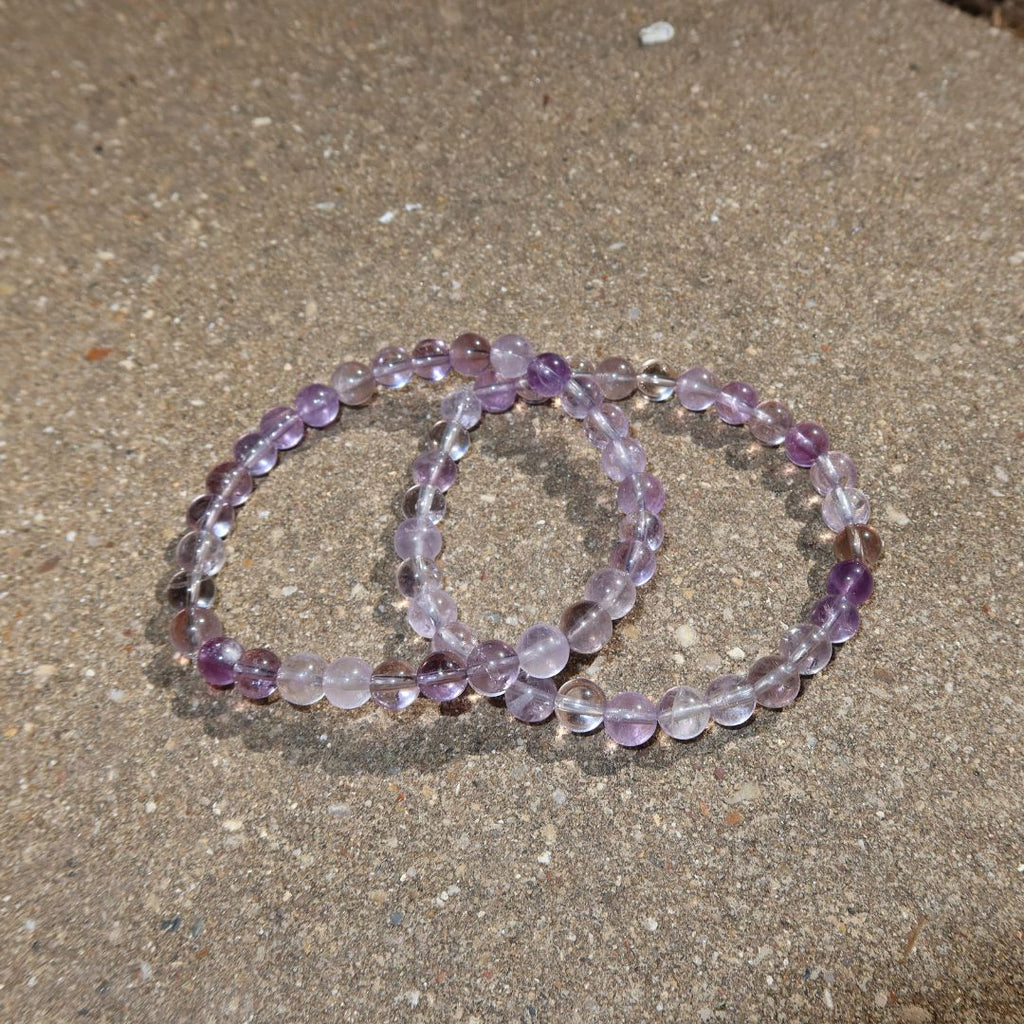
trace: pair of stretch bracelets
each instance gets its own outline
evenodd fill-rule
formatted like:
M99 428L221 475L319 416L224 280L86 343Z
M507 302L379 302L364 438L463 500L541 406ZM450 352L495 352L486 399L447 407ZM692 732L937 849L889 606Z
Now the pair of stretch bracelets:
M192 501L185 516L188 530L175 549L179 569L168 585L172 645L180 655L194 660L203 679L215 690L232 688L253 701L278 697L304 707L325 699L339 708L354 709L370 700L392 711L407 707L419 696L438 702L456 700L468 689L503 702L515 719L538 724L554 714L565 729L582 734L602 727L615 743L631 747L647 743L659 728L675 739L695 739L713 722L733 728L749 720L758 706L781 710L800 695L801 677L817 675L832 658L833 648L858 632L861 606L873 593L872 569L883 554L882 539L869 523L870 503L858 484L858 467L847 454L831 450L825 428L812 421L800 421L778 400L761 401L754 387L738 380L721 385L709 370L695 366L677 377L655 359L636 369L619 356L573 367L556 352L536 354L528 339L507 334L490 343L478 334L463 334L449 346L438 338L421 341L410 352L396 345L380 349L370 366L350 360L339 365L328 384L313 383L299 390L292 405L268 410L258 428L235 441L232 459L210 469L204 493ZM782 446L791 463L808 471L838 558L808 619L786 630L775 653L756 659L747 672L720 675L701 691L685 684L670 687L657 702L630 690L608 698L597 683L580 675L556 682L574 655L593 655L610 640L614 623L632 610L638 589L652 579L663 534L664 486L647 468L647 458L618 402L636 392L655 403L676 398L682 407L697 414L713 408L721 422L746 429L762 446ZM317 654L302 652L281 658L267 647L247 648L225 633L214 610L215 576L227 560L224 539L234 526L236 512L284 453L300 444L308 428L323 429L338 419L341 408L366 406L379 391L401 390L413 380L440 381L452 372L471 378L472 386L446 394L426 448L412 463L412 484L400 503L404 518L395 529L396 588L408 600L407 623L432 646L418 667L394 658L376 664L346 656L329 663ZM512 643L479 637L461 620L438 563L448 493L482 415L508 411L519 399L532 406L557 399L565 415L582 423L585 436L598 451L603 471L617 486L617 505L623 517L608 563L586 579L582 599L567 608L558 625L533 623Z

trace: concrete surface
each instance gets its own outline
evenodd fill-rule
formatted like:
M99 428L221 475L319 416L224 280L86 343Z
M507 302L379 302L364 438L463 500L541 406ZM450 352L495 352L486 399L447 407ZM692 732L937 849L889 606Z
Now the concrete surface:
M0 615L4 678L0 1020L13 1021L1024 1021L1024 846L1021 821L1021 515L1024 65L1021 40L936 1L613 4L280 4L12 2L4 5L3 576ZM862 632L790 709L741 730L634 752L517 723L486 702L445 715L422 703L404 715L246 706L210 695L169 657L157 591L185 504L240 430L345 357L465 330L522 332L557 350L706 362L820 418L858 461L889 549ZM779 453L749 452L744 434L656 406L638 411L639 433L671 491L661 572L592 674L610 690L707 681L733 648L767 650L821 588L828 561L806 485L783 473ZM426 387L379 400L291 456L245 508L222 579L220 615L247 642L368 656L420 652L391 596L393 504L441 396ZM547 408L485 423L453 494L446 534L448 577L471 625L508 637L573 600L613 533L612 495L578 429ZM677 26L672 43L641 50L637 29L661 17Z

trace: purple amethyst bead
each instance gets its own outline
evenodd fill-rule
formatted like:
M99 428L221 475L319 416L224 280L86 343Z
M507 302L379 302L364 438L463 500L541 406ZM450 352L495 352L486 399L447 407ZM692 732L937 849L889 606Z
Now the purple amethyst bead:
M237 507L244 503L252 493L254 486L251 473L238 461L227 461L219 464L211 469L206 479L207 492L224 496L232 506Z
M555 676L566 666L570 653L569 644L565 636L559 629L543 623L537 623L527 628L520 636L516 644L516 650L523 673L536 678L549 678Z
M274 442L263 434L258 432L250 432L238 438L233 447L233 453L238 462L245 466L253 476L261 476L269 473L276 463L278 456L278 451Z
M330 382L343 404L352 407L362 406L370 402L376 390L376 384L371 369L363 363L356 361L347 361L340 364L333 373Z
M556 685L548 678L537 678L521 675L508 686L504 693L505 704L510 714L518 720L532 724L542 722L554 712L557 693Z
M810 615L811 622L828 630L830 640L833 644L845 642L857 633L860 623L860 618L857 606L843 596L836 595L823 598L817 602Z
M399 346L387 346L380 349L374 358L372 364L372 375L377 384L388 389L399 389L408 384L413 374L413 366L411 358L407 350Z
M420 485L430 485L443 492L447 491L454 483L458 474L457 462L448 455L437 450L429 450L420 454L414 461L412 467L412 476L415 482Z
M305 424L294 408L283 406L278 406L265 413L260 422L259 432L268 438L279 451L293 448L301 442L304 436Z
M622 408L605 401L600 407L592 410L586 416L584 422L584 434L588 441L600 450L604 450L611 440L628 436L630 428L629 418Z
M422 591L410 600L406 618L412 629L419 635L428 639L432 638L440 627L453 623L457 618L457 606L453 597L442 589L423 589Z
M609 560L610 567L621 571L628 575L636 586L642 586L651 580L656 569L656 559L654 553L643 543L637 540L621 542L615 547Z
M172 617L169 633L171 643L175 650L184 655L190 657L196 654L208 639L222 635L223 629L219 618L212 610L198 606L186 606Z
M575 419L584 419L591 411L600 407L604 396L597 381L591 377L579 376L574 376L566 385L560 397L562 409L566 414Z
M586 600L594 602L605 608L613 619L623 618L633 607L636 599L636 585L626 573L614 568L604 568L594 573L587 582L584 593Z
M441 532L425 517L413 517L403 521L396 529L394 537L394 549L400 559L419 558L433 560L440 554L443 541Z
M718 396L720 388L716 376L704 367L696 366L686 370L676 381L676 395L679 402L683 407L691 411L704 411L714 404Z
M850 560L837 563L830 572L826 584L826 590L829 595L844 597L854 605L859 606L866 602L872 595L874 586L871 571L860 561Z
M625 437L612 440L602 451L601 457L602 469L613 482L621 482L627 477L643 472L647 461L646 454L641 444L635 438Z
M621 746L630 747L640 746L650 740L657 728L658 720L658 710L648 698L637 692L625 691L608 700L605 705L604 716L604 730L610 738Z
M505 643L497 640L490 640L478 645L470 654L467 661L467 670L470 684L475 691L485 696L492 697L501 695L517 677L519 672L519 658L515 651Z
M443 340L434 338L420 340L412 350L411 356L413 371L418 377L430 381L437 381L443 379L449 372L451 368L451 360L448 347Z
M651 512L643 511L630 518L623 518L620 523L619 536L622 541L638 541L642 543L653 552L659 550L664 540L664 525L659 517Z
M571 369L565 359L556 353L548 352L536 356L529 364L526 371L526 378L528 386L539 395L549 399L561 394L572 375Z
M772 709L779 709L793 702L799 694L801 685L800 676L793 666L779 656L773 655L761 658L754 662L747 675L747 683L752 687L758 703L764 707Z
M523 400L526 404L533 405L542 404L549 401L547 397L537 392L529 386L526 374L516 379L516 388L517 396Z
M870 517L871 509L870 500L864 492L854 487L836 487L826 495L822 504L822 518L829 529L836 533L842 532L847 526L866 524Z
M490 364L499 378L510 380L518 379L526 373L529 364L535 354L532 344L524 337L514 334L505 334L492 341L490 355Z
M439 651L429 654L420 665L416 678L421 694L429 699L440 702L453 700L463 693L467 685L466 662L451 651Z
M618 484L617 499L619 511L628 516L635 515L642 506L646 511L656 514L660 513L664 508L666 497L664 488L659 478L653 474L645 472L628 476Z
M328 385L320 383L312 383L301 389L295 396L295 410L307 426L319 429L326 427L336 419L340 411L340 400L337 392Z
M421 516L429 519L431 523L436 524L442 520L446 513L446 501L445 494L436 487L424 483L424 485L415 485L406 491L401 502L401 509L406 518Z
M758 394L754 387L746 382L738 381L733 381L726 384L721 390L715 400L715 409L720 419L724 422L731 425L740 425L747 422L751 418L758 403Z
M813 488L824 497L837 487L846 488L855 488L858 481L859 471L854 460L845 453L837 451L827 451L817 458L810 468L810 478Z
M803 421L796 424L787 431L785 445L787 455L794 464L803 468L809 468L829 447L828 434L820 424L812 421Z
M585 654L597 653L611 638L613 629L612 620L607 610L596 602L582 601L567 608L560 619L560 626L572 651Z
M280 666L280 660L272 650L265 648L247 649L235 664L233 670L233 677L236 690L243 696L253 700L265 699L273 695L277 688L277 676Z
M464 376L476 377L488 368L490 359L490 343L482 336L472 333L464 333L454 340L451 346L450 355L451 366L458 373Z
M203 679L212 687L220 689L229 687L234 683L233 668L244 652L241 644L232 637L218 636L206 640L200 648L197 657L197 667Z
M777 446L785 440L786 433L793 424L794 418L787 406L777 400L771 399L759 403L746 423L748 430L757 441L766 446Z
M489 369L481 373L477 378L474 384L474 393L478 398L483 409L490 413L499 413L504 412L511 408L515 401L517 392L515 380L507 379L499 379L494 370Z

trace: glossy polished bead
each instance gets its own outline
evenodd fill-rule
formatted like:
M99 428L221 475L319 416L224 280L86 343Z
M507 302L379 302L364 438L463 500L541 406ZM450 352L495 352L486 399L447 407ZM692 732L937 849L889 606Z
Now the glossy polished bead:
M746 682L752 687L758 703L764 707L772 709L779 709L793 702L799 694L801 685L799 673L784 659L778 656L772 655L755 660L748 673Z
M508 380L517 379L526 373L529 365L535 354L532 344L524 337L514 334L506 334L495 339L491 344L490 363L498 377Z
M685 740L693 739L704 733L710 720L710 712L707 704L702 695L692 688L682 686L669 689L662 698L658 707L658 723L665 732L674 739Z
M465 661L449 650L430 653L422 662L417 672L417 681L421 694L429 699L440 702L453 700L463 693L467 685L467 674Z
M475 632L463 622L458 620L439 626L431 640L431 650L436 651L448 651L454 653L465 661L478 644L478 639Z
M718 381L714 374L703 367L695 366L684 372L676 381L675 392L679 403L685 408L691 411L703 411L711 407L717 398L720 388Z
M830 572L826 582L826 592L830 595L842 596L855 605L860 606L872 597L874 587L872 573L864 563L854 560L848 560L836 564Z
M872 526L865 524L849 525L834 538L833 545L835 556L839 561L856 560L861 561L870 568L874 567L884 554L884 547L881 537Z
M442 419L436 422L432 427L429 433L430 442L439 450L450 456L453 460L458 461L462 459L468 451L470 443L469 435L466 429L457 423L447 421Z
M844 453L836 451L827 451L817 458L809 471L810 482L818 494L825 496L837 487L854 488L858 482L859 474L858 468L852 458Z
M280 659L272 650L265 648L257 648L244 651L241 657L236 663L233 670L233 678L236 691L246 698L254 700L266 699L273 695L277 688L277 675L280 665Z
M439 589L443 586L443 575L439 566L432 560L413 557L402 561L396 571L396 583L399 593L406 598L414 598L423 590L432 588Z
M212 687L220 689L232 686L234 681L233 672L234 666L244 653L240 643L232 637L217 636L206 640L199 649L196 660L197 668L204 680Z
M469 655L467 661L467 669L470 686L477 692L487 697L500 696L517 677L519 672L519 657L509 645L497 640L490 640L478 645Z
M751 417L758 402L758 395L756 389L750 384L740 381L731 381L721 389L715 401L715 409L720 419L724 422L731 425L740 425L747 422Z
M457 606L453 597L447 592L441 589L425 589L410 599L406 617L411 628L419 635L429 639L433 636L439 627L457 621Z
M628 476L620 482L617 491L617 504L620 511L626 516L635 516L641 509L656 514L663 510L666 498L664 487L658 477L647 472Z
M614 696L605 703L604 726L606 734L615 742L622 746L629 747L639 746L650 740L657 728L658 713L654 704L644 695L631 691L625 691Z
M420 558L434 560L440 554L443 540L441 532L425 517L413 517L403 521L396 529L394 537L394 550L400 559Z
M341 709L350 710L360 707L368 701L370 696L371 667L369 663L359 658L343 657L330 663L324 671L323 684L325 696L330 704Z
M418 455L412 465L412 478L417 484L433 486L442 491L447 491L454 484L458 474L458 468L454 458L436 449L431 449Z
M794 417L788 407L777 400L769 399L758 404L746 422L746 426L753 437L761 444L774 447L782 444L789 429L794 424Z
M371 370L374 379L378 385L390 389L399 389L408 384L413 375L413 366L411 356L405 348L398 346L387 346L380 349L373 359Z
M228 501L219 495L205 494L197 497L190 504L186 514L186 524L193 530L205 529L210 531L219 538L226 537L234 525L235 517L234 509Z
M810 467L829 447L828 434L820 424L812 421L803 421L796 424L786 432L785 447L788 458L796 465L805 468Z
M541 404L549 401L549 398L539 393L529 386L527 376L524 375L516 379L516 390L517 396L527 404L534 405Z
M584 434L588 441L600 450L604 449L610 441L628 436L630 427L629 418L619 406L604 402L599 408L593 409L584 418Z
M427 519L435 525L441 521L446 513L446 501L445 494L438 488L428 484L411 486L404 494L401 505L402 512L408 518L420 516Z
M214 580L206 576L199 576L193 589L192 574L189 570L179 570L169 581L167 589L167 600L171 609L175 611L180 610L191 604L203 608L209 608L215 603L216 591Z
M620 521L619 538L624 541L637 541L644 544L652 552L659 550L664 540L664 525L658 516L645 510L632 517L624 518Z
M632 579L623 571L612 568L605 568L594 573L586 583L584 597L606 609L612 619L619 619L626 615L634 606L636 598L636 586Z
M515 718L526 723L533 724L541 722L550 717L554 710L557 693L555 685L550 678L538 678L521 675L512 681L505 691L504 698L507 710Z
M756 705L756 700L753 689L744 676L728 674L717 677L709 684L705 692L705 698L711 717L717 724L730 727L741 725L753 715Z
M176 562L181 568L202 576L215 576L222 568L226 559L226 550L223 540L207 530L194 530L183 535L176 548Z
M596 365L595 378L606 398L612 401L622 400L630 396L637 389L637 374L631 363L623 357L613 356L602 360Z
M416 670L408 663L398 660L390 660L375 666L370 681L370 696L379 705L389 710L401 710L413 703L419 694L419 688L416 678Z
M813 675L819 673L828 663L832 655L832 644L829 638L829 631L811 622L805 622L790 628L783 636L779 646L780 655L801 675Z
M631 437L613 439L602 451L601 458L602 469L613 482L619 482L630 476L643 472L646 466L646 453L638 441Z
M528 386L539 395L549 399L561 394L572 375L569 365L559 354L548 352L536 356L529 364L526 371L526 378Z
M276 445L267 437L263 434L258 432L250 432L238 438L233 447L233 452L235 459L248 469L253 476L260 476L268 474L278 460L278 451Z
M327 426L337 418L340 411L340 400L334 388L320 383L313 383L301 389L295 396L295 410L307 426L321 429Z
M294 448L302 441L305 431L305 424L295 409L287 406L279 406L268 410L261 419L259 426L259 432L269 439L279 451Z
M324 697L324 679L326 664L323 658L316 653L304 652L289 655L282 659L277 676L278 695L295 706L312 706Z
M448 346L443 340L433 338L422 340L416 344L412 351L411 356L413 371L418 377L430 381L437 381L443 379L449 372L451 368L451 361Z
M376 384L370 367L358 361L347 361L340 364L333 373L330 382L343 404L352 407L364 406L371 400L376 390Z
M655 402L663 402L669 400L675 391L676 385L676 376L665 364L658 360L648 360L641 365L637 375L637 389L647 400Z
M441 416L445 421L458 424L467 430L471 429L479 423L482 413L482 406L480 401L473 391L466 389L462 389L449 393L441 402Z
M480 335L472 333L463 333L451 344L450 357L452 368L458 373L464 376L477 376L488 368L490 359L490 343Z
M566 682L559 688L555 702L555 711L558 721L572 733L589 733L602 725L606 700L603 690L590 680L582 677L577 677Z
M643 543L634 540L622 542L614 548L609 560L611 568L620 570L628 575L637 586L643 586L652 578L656 570L656 561L654 553Z
M566 385L560 397L560 401L563 411L573 419L584 419L591 411L600 407L603 401L604 396L597 381L590 377L574 376Z
M596 653L610 640L613 629L612 619L606 609L594 602L582 601L571 606L563 613L560 623L561 630L565 636L571 650L578 653L589 654Z
M868 522L871 512L870 500L864 491L851 487L837 487L826 495L822 504L822 519L831 531L839 532L849 525L861 525Z
M823 598L816 603L809 617L810 622L827 629L830 641L834 644L845 642L857 633L860 623L858 607L844 597L836 595Z
M209 473L206 479L207 492L224 496L233 507L241 506L253 492L254 486L251 473L239 461L230 461L216 465Z
M483 410L492 413L504 412L511 408L515 401L517 392L515 380L499 378L494 370L488 369L481 373L476 379L474 385L474 392L479 400Z
M561 631L547 624L539 623L527 628L521 635L516 645L522 671L529 676L546 679L557 675L566 665L570 652L568 641Z
M176 613L172 618L169 633L171 643L176 651L190 657L198 652L206 640L223 635L223 631L220 620L212 610L196 606L187 606Z

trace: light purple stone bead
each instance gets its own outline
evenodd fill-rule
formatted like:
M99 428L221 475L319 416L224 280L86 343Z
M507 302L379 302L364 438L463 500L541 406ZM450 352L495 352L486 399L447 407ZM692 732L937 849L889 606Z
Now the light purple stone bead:
M440 553L443 539L440 531L424 517L414 517L405 520L396 529L394 539L394 549L400 559L420 558L434 560Z
M549 398L539 393L529 386L527 375L523 375L516 380L516 390L517 396L523 400L526 404L535 405L542 404L549 401Z
M365 405L371 400L376 390L376 384L371 369L366 364L356 361L347 361L340 364L333 373L330 382L342 403L351 407L357 407Z
M627 398L637 389L637 374L631 363L622 357L612 356L604 359L596 366L595 378L605 396L610 400L615 401Z
M844 597L854 605L860 606L872 597L874 587L872 573L861 561L847 560L836 564L829 573L826 584L826 590L829 595Z
M232 686L234 681L233 670L234 666L244 653L240 643L232 637L218 636L205 640L199 649L196 663L199 672L209 686L220 689Z
M259 432L268 438L276 447L279 451L294 448L302 441L305 431L305 424L295 409L287 406L278 406L265 413L259 424Z
M387 346L380 349L373 359L372 368L372 374L375 381L381 386L390 389L399 389L408 384L413 374L413 366L411 357L405 348L398 346Z
M825 496L822 506L822 519L831 531L839 533L847 526L867 523L871 513L870 499L863 491L853 487L836 487Z
M530 724L540 723L549 717L554 712L557 693L555 685L550 678L538 678L520 675L505 689L504 698L507 709L514 718Z
M434 338L422 340L416 344L412 351L411 356L413 371L418 377L430 381L437 381L443 379L449 372L451 368L451 362L449 348L443 340Z
M592 377L574 376L566 385L560 397L561 405L564 412L572 418L577 419L584 419L591 411L600 407L604 397L598 384Z
M263 434L258 432L250 432L238 438L233 446L233 453L238 462L245 466L253 476L261 476L269 473L276 463L278 458L278 451L274 442Z
M819 673L828 663L832 655L832 644L829 638L829 630L810 622L805 622L792 627L784 634L779 646L780 655L801 675L813 675Z
M665 732L674 739L689 740L700 736L706 729L710 719L710 713L707 703L702 695L692 688L682 686L669 689L660 701L658 709L658 723Z
M507 411L514 404L517 392L515 380L505 379L499 379L494 370L485 370L476 379L474 386L474 392L484 410L490 413L499 413Z
M618 484L617 501L619 511L628 516L633 516L642 508L649 512L656 514L663 510L666 498L664 488L659 478L653 474L645 472L628 476Z
M860 625L860 616L857 606L842 596L835 595L823 598L816 603L809 617L811 622L828 630L829 639L834 644L845 642L857 633Z
M230 503L220 495L212 494L205 494L197 497L190 503L186 515L186 524L193 530L207 529L219 538L225 538L230 532L235 522L235 512Z
M594 573L587 582L584 593L586 600L591 601L606 609L612 619L619 619L626 615L634 606L636 598L636 585L626 572L613 568L605 568Z
M770 399L759 403L746 422L746 426L753 437L760 443L767 446L777 446L784 441L787 432L794 422L793 415L786 405L776 400Z
M730 674L717 677L708 686L705 692L705 698L712 718L717 724L732 727L743 724L753 715L756 705L756 699L753 688L748 683L744 676Z
M412 467L412 477L417 484L433 486L443 492L448 490L454 483L458 474L458 468L454 458L436 449L421 453L414 461Z
M325 670L323 682L324 692L329 703L336 707L347 710L353 710L365 704L370 699L370 685L372 670L369 663L361 659L349 657L342 657L329 664Z
M439 566L431 560L413 557L402 561L396 571L396 583L399 593L406 598L414 598L422 591L426 589L440 589L443 585L443 575Z
M570 653L569 644L564 634L554 627L543 623L538 623L527 628L521 635L516 645L522 671L529 676L545 679L555 676L566 666Z
M604 449L612 439L628 437L630 426L629 418L622 408L605 401L599 408L591 410L586 416L584 422L584 434L588 441L600 450Z
M467 673L465 661L451 651L437 651L428 655L421 664L417 673L417 681L421 694L429 699L440 702L453 700L465 691L467 684Z
M340 400L334 388L320 383L313 383L301 389L295 396L295 410L307 426L315 428L324 428L336 419L340 411Z
M312 706L324 697L324 676L326 665L323 658L314 653L304 652L286 656L281 662L277 675L278 695L295 706Z
M524 375L535 354L532 344L524 337L514 334L505 334L492 341L490 353L490 364L498 377L508 380L514 380Z
M654 553L644 544L636 540L622 542L615 547L609 560L609 564L612 568L620 570L628 575L637 586L642 586L651 580L656 570L656 559Z
M658 719L658 712L654 704L644 695L630 690L618 694L606 702L604 713L604 726L606 734L618 744L627 747L638 747L651 739L657 729Z
M470 684L475 691L485 696L492 697L501 695L518 676L520 664L518 656L514 650L506 644L497 640L489 640L475 647L467 659L467 669Z
M809 474L812 485L819 494L825 496L837 487L848 488L856 487L859 477L859 471L853 459L845 453L836 451L827 451L818 457L810 468Z
M619 534L621 541L637 541L642 543L653 552L659 550L663 543L665 534L664 525L658 516L652 513L644 511L631 518L623 518L620 524Z
M766 708L779 709L793 702L799 694L801 685L799 673L783 658L772 655L758 659L752 664L747 676L747 682L753 689L758 703Z
M458 373L464 376L476 377L488 368L490 359L490 344L484 337L473 333L464 333L454 340L451 346L450 354L451 366Z
M796 424L787 431L785 445L787 455L794 464L803 468L809 468L825 452L829 449L829 440L827 432L820 424L812 421L803 421Z
M740 425L747 422L751 417L758 402L758 395L756 389L750 384L740 381L733 381L726 384L721 390L715 400L715 409L720 419L724 422L731 425Z
M613 630L612 620L607 610L595 602L583 601L575 604L566 609L561 618L560 625L571 650L578 653L589 654L596 653L610 640Z
M217 615L210 609L197 606L186 606L172 617L169 632L170 641L175 650L189 657L195 655L207 640L223 635L223 628Z
M448 651L454 653L465 661L478 644L476 633L462 621L455 621L438 627L431 641L431 650L436 651Z
M428 484L415 485L406 491L401 502L401 510L407 518L421 516L436 524L441 521L446 513L446 501L445 494L438 488Z
M566 360L556 353L548 352L537 356L527 365L526 376L528 386L539 395L549 399L560 395L571 378L572 372Z
M704 411L715 403L720 389L718 381L712 372L698 365L687 370L677 379L675 391L679 403L685 408L692 411Z
M227 461L212 468L206 478L206 487L208 492L225 497L233 507L241 506L252 493L254 486L251 473L239 461Z
M441 589L424 589L416 596L410 600L406 618L411 628L418 634L426 638L432 638L440 626L455 622L457 618L457 606L453 597L447 592Z
M226 559L226 549L223 541L209 530L194 530L183 535L176 548L176 561L181 568L202 576L215 576L222 568Z
M416 671L408 663L397 660L390 660L375 667L370 678L370 696L379 705L389 710L402 710L414 702L419 693L419 688L416 677Z
M603 449L601 456L602 469L612 481L618 483L630 476L643 472L647 461L646 454L642 446L635 438L627 437L613 440Z
M246 698L253 700L266 699L273 695L277 688L277 675L280 665L280 659L272 650L265 648L256 648L244 651L241 657L234 665L233 676L236 691Z
M482 406L480 401L473 391L466 389L450 392L441 402L441 416L445 421L458 424L468 431L479 423L482 412Z

